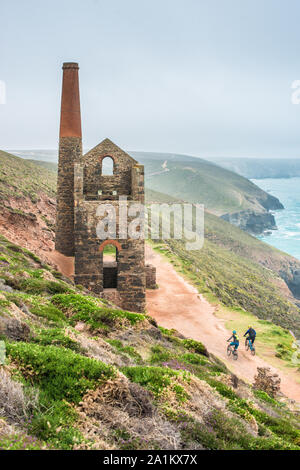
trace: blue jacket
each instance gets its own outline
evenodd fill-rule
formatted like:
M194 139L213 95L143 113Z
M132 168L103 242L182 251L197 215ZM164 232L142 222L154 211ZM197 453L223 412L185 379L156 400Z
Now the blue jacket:
M244 336L249 335L250 338L255 338L256 336L256 332L253 328L249 328L244 335Z

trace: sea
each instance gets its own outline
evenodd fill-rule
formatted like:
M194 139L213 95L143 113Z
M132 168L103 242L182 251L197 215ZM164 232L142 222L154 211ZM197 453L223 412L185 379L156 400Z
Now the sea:
M300 261L300 177L296 177L294 178L278 178L256 179L251 180L258 186L265 191L274 196L277 197L284 206L284 209L272 212L274 214L278 230L274 231L267 235L258 236L260 239L273 246L299 259Z

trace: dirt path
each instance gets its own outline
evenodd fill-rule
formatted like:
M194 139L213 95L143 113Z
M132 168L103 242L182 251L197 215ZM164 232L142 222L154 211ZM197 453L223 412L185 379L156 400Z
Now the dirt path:
M61 273L67 277L72 278L74 275L74 258L65 256L59 252L55 250L47 253L47 258L55 264L56 264Z
M210 352L224 361L231 371L248 382L252 383L257 367L271 367L265 361L256 356L254 358L240 347L238 361L228 360L226 353L227 341L231 333L226 329L222 320L217 318L214 314L215 307L210 304L194 288L177 273L172 265L148 246L146 246L146 261L157 267L157 282L160 289L147 291L147 309L149 314L156 319L159 324L167 328L174 328L184 335L200 341L205 345ZM285 374L271 366L272 371L277 372L281 379L281 388L284 394L300 403L300 385L296 381L292 374Z

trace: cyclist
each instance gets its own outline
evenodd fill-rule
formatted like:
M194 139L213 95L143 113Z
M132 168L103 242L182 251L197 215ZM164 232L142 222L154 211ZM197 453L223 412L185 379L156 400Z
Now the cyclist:
M231 341L230 344L230 346L234 346L235 352L238 349L239 345L239 338L237 334L236 330L234 330L232 331L232 335L227 341L227 342Z
M248 327L248 329L244 335L244 337L247 336L246 340L250 340L249 343L251 351L253 349L253 345L255 341L256 336L256 332L250 324Z

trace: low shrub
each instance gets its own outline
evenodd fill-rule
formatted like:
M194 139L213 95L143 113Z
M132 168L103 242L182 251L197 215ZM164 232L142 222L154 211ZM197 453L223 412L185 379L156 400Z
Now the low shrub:
M139 364L143 362L141 355L134 349L134 347L128 345L124 347L123 343L119 340L115 339L107 339L107 342L111 345L118 351L122 353L126 354L131 357L135 360L135 362Z
M8 356L23 367L25 376L27 367L32 373L28 376L32 382L38 384L47 396L52 400L61 400L65 399L71 402L78 403L83 395L86 391L93 388L100 382L114 376L115 373L113 368L97 360L82 356L70 350L54 346L44 346L21 342L16 343L6 343Z
M174 391L179 402L185 401L188 397L188 396L183 387L172 380L179 376L185 379L187 376L185 372L183 374L167 367L157 367L136 366L132 367L123 367L122 372L133 382L137 383L151 391L156 397L159 397L165 389L169 388Z
M150 363L153 364L161 364L164 362L168 361L172 356L171 352L167 350L167 349L160 345L155 345L151 347L151 352Z
M44 346L49 345L61 346L72 350L76 352L80 352L81 348L78 343L67 336L64 335L62 330L58 328L53 328L47 329L40 330L38 334L34 338L34 342Z
M66 284L62 282L52 281L37 278L19 279L15 278L15 283L14 287L18 290L31 294L38 294L47 293L52 294L72 292L72 289Z
M192 352L203 355L208 357L209 355L207 350L204 345L200 342L192 339L185 339L181 341L185 348Z
M4 369L0 369L0 417L6 418L9 422L23 424L29 417L32 412L38 405L38 391L30 387L24 387L24 385L12 378Z
M52 304L42 304L38 305L35 305L30 308L31 313L40 317L46 318L48 320L52 322L59 323L60 323L66 320L66 318L63 312Z
M140 321L144 320L145 316L141 314L114 309L101 306L101 301L93 297L74 293L72 294L60 294L52 296L52 303L60 308L70 319L70 323L74 324L79 321L83 321L91 326L93 330L102 329L106 329L113 326L123 320L128 320L133 325Z
M49 446L46 444L40 441L36 438L32 436L24 436L20 434L12 434L7 436L0 436L0 450L49 450Z
M206 379L208 383L208 384L217 390L220 395L222 395L222 396L230 399L233 400L237 399L237 395L236 394L230 387L223 383L219 381L212 378L208 378Z

